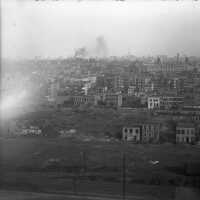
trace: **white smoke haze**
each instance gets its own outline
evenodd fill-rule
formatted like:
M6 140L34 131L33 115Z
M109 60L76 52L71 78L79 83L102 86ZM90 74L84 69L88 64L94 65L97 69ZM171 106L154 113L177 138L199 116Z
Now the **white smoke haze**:
M75 52L74 56L76 57L87 58L92 57L96 57L103 58L108 56L108 47L105 39L104 36L101 35L97 37L94 45L90 47L82 47L75 50Z
M108 49L107 51L107 45L105 40L103 36L99 36L98 38L97 36L96 43L96 48L95 51L98 58L98 56L101 57L106 57L108 52L107 53Z
M81 53L84 57L91 56L121 56L126 55L128 51L133 52L137 56L160 55L158 54L173 56L178 52L181 54L199 56L200 48L200 1L195 2L191 1L180 1L176 2L172 1L151 1L151 3L146 1L138 1L134 3L131 0L119 3L112 1L108 1L98 4L94 2L60 1L40 1L10 0L2 0L1 11L2 11L1 28L1 55L5 58L33 58L37 57L46 58L69 57L74 56L74 49L78 50L77 56Z
M84 58L88 56L88 52L86 48L84 47L82 47L75 50L75 55L73 56L77 57L81 57Z

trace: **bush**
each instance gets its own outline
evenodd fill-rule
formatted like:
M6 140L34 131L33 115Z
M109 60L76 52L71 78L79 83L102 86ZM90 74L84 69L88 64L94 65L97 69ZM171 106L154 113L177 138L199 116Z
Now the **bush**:
M120 139L118 140L122 140L122 132L116 132L115 134L115 138Z
M107 131L106 133L105 131L105 136L111 138L112 136L112 134L111 133Z

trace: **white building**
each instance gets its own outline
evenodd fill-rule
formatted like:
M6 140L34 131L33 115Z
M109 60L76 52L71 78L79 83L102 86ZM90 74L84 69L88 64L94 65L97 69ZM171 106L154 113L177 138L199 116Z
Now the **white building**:
M20 136L21 135L25 135L23 136L28 135L41 135L42 131L42 130L35 126L29 126L31 127L22 129Z
M148 97L148 109L153 109L158 108L156 109L160 108L160 104L161 102L160 97Z

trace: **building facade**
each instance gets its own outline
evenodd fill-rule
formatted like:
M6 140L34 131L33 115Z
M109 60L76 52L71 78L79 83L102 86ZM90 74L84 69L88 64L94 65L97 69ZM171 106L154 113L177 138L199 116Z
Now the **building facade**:
M148 124L143 124L141 125L142 129L142 132L141 139L143 143L157 142L159 141L160 129L160 124L154 123L148 123L150 124L146 123Z
M112 106L117 107L121 107L122 105L122 95L120 94L106 94L105 96L105 100L106 104Z
M148 109L166 109L179 108L183 107L184 103L184 99L183 97L175 96L162 96L158 97L148 97Z
M125 141L130 141L144 143L150 143L154 142L155 143L159 141L160 129L160 124L156 123L145 123L143 124L137 124L132 126L126 127L125 126L122 130L122 139Z
M192 143L196 141L196 139L195 126L192 124L185 124L181 123L183 124L178 124L176 128L176 143Z
M164 109L178 108L182 107L184 103L184 99L183 97L175 96L163 96L161 99L161 103L160 107Z
M141 141L141 127L138 125L134 125L136 126L128 127L124 127L122 130L122 138L124 141L128 141L139 142Z
M85 95L81 96L72 96L73 105L78 105L87 104L85 105L89 104L92 105L97 105L98 99L96 96L88 96Z
M148 103L148 109L159 109L160 107L161 101L160 97L148 97L148 101L147 99Z

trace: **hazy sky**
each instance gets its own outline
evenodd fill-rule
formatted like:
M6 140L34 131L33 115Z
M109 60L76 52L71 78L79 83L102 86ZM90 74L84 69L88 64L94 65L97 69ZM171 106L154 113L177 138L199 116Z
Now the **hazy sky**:
M104 2L100 3L84 2L39 2L11 1L3 0L2 11L2 51L3 57L20 58L31 58L36 56L45 57L64 57L73 55L75 49L84 46L92 49L95 45L95 41L98 36L102 35L106 40L110 55L123 55L128 53L128 51L135 55L150 55L165 54L174 55L178 52L183 54L200 56L200 3L191 1L187 2L163 2L159 1L153 2Z

